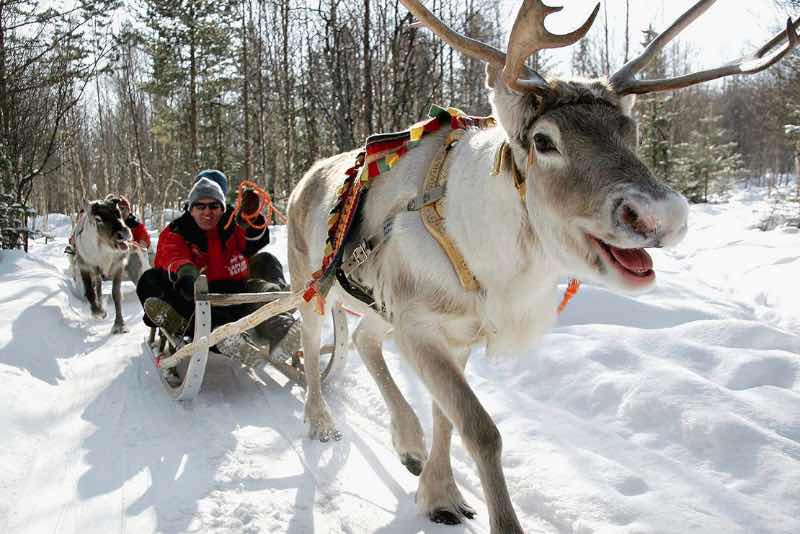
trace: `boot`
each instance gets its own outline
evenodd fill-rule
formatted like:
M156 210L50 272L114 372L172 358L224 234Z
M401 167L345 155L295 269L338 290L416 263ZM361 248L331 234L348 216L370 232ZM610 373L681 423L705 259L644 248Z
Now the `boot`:
M167 302L162 299L155 297L150 297L145 300L144 309L148 317L153 323L173 337L180 338L184 335L188 327L188 320L181 315Z
M253 340L245 333L240 333L229 337L219 342L215 347L220 354L237 361L246 366L253 367L266 360L269 352L268 347L263 347Z
M264 279L252 278L246 281L246 287L245 291L249 293L274 292L277 291L285 291L286 288L277 283L265 281Z
M301 331L301 321L288 314L278 316L284 320L280 330L272 333L275 341L271 343L271 349L269 354L270 360L278 360L286 362L293 358L302 348Z

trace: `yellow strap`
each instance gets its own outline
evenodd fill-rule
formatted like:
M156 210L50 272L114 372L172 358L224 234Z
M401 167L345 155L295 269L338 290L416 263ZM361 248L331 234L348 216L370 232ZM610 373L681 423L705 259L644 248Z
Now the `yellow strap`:
M476 291L480 289L480 285L472 272L463 256L447 233L445 227L445 214L443 198L433 203L424 206L419 210L423 223L430 234L438 242L449 259L463 288L468 291ZM464 130L454 130L448 137L444 145L438 152L431 165L422 189L422 195L446 183L449 167L447 157L451 147L464 135Z

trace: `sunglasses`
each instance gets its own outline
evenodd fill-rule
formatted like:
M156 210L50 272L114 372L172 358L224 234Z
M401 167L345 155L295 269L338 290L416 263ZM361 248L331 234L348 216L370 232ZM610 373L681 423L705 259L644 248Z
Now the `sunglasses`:
M207 203L198 202L191 204L191 208L196 208L202 211L206 209L213 210L218 210L222 208L222 204L218 202L211 202Z

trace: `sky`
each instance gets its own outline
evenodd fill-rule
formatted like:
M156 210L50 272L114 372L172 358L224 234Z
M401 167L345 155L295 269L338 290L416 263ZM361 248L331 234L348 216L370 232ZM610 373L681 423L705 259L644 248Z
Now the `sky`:
M756 48L766 42L785 24L790 12L777 6L773 0L720 0L681 34L678 39L692 47L698 67L712 67L740 57L742 53ZM695 0L631 0L631 44L634 52L639 50L640 32L652 22L657 32L662 31L687 9L695 4ZM598 0L546 0L548 5L565 7L562 11L547 17L547 28L557 33L565 33L578 27L588 17ZM621 56L624 44L625 2L621 0L606 0L605 5L610 23L610 41L613 47ZM505 17L505 26L509 31L522 0L505 0L501 5L501 17ZM598 37L602 35L603 17L603 4L592 31ZM568 70L569 52L557 53L561 64Z
M527 534L797 534L800 530L800 381L800 229L784 226L761 232L757 225L774 210L765 188L738 189L729 201L691 207L688 237L675 248L652 250L658 285L649 293L633 297L585 283L550 332L536 346L512 359L495 360L476 347L465 375L503 437L503 470L515 510ZM163 389L144 342L147 333L132 282L123 282L124 314L130 333L112 335L113 312L105 320L92 319L88 304L76 292L63 250L72 224L66 215L52 215L48 221L55 240L33 239L29 252L0 250L0 531L4 534L186 534L489 534L486 503L475 466L456 433L451 444L455 482L478 516L459 527L433 524L415 508L418 479L405 469L392 446L388 413L375 384L353 349L342 371L323 391L343 440L324 443L308 439L304 420L304 391L270 368L247 369L223 357L210 356L199 395L191 402L177 403ZM429 397L390 340L383 349L391 372L420 419L430 446L431 424ZM275 226L268 249L286 265L286 228ZM793 182L780 191L793 193Z

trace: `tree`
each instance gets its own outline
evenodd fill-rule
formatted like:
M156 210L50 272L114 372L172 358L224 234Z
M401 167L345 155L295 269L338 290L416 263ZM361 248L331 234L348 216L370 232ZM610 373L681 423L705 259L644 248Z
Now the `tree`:
M88 84L103 63L111 48L106 35L99 33L91 35L92 22L110 17L117 6L116 0L81 0L67 8L40 7L39 2L27 0L5 0L0 3L0 192L6 200L2 201L4 208L10 202L18 207L22 217L16 228L23 228L27 225L28 203L36 182L54 172L59 167L58 154L63 148L65 139L62 130L67 117L80 101ZM23 245L27 250L27 233L23 232ZM10 238L5 236L2 243L8 243Z
M708 202L711 194L722 195L729 190L735 177L744 171L743 158L737 151L735 142L728 141L729 135L720 125L722 116L711 113L699 120L697 128L691 132L689 141L676 146L675 171L676 180L675 184L679 190L693 202Z
M54 157L61 147L62 139L59 134L66 116L80 100L87 85L103 63L110 50L110 44L102 34L93 36L99 46L94 47L88 38L92 22L111 15L117 4L116 0L82 0L71 8L57 9L53 7L41 9L38 2L26 0L7 0L0 3L0 141L8 167L0 183L19 203L26 204L31 194L35 180L52 172L55 167Z
M672 95L665 95L654 93L643 97L637 107L639 116L640 142L639 152L643 160L656 176L668 182L673 183L671 173L673 165L672 156L672 148L674 141L672 134L672 125L675 115L671 108ZM666 60L660 52L642 74L648 78L663 78L667 73ZM658 35L651 24L643 33L643 49Z
M201 150L200 130L201 122L210 123L211 128L204 128L206 145L219 148L221 141L219 134L221 110L214 107L224 105L223 94L230 84L232 49L237 34L236 9L240 4L235 0L212 1L208 0L144 0L145 11L141 18L146 27L144 35L153 57L153 78L148 90L160 96L177 98L180 108L171 112L175 113L179 128L185 127L189 133L189 145L184 160L189 173L195 174L202 164L216 163L213 150Z

